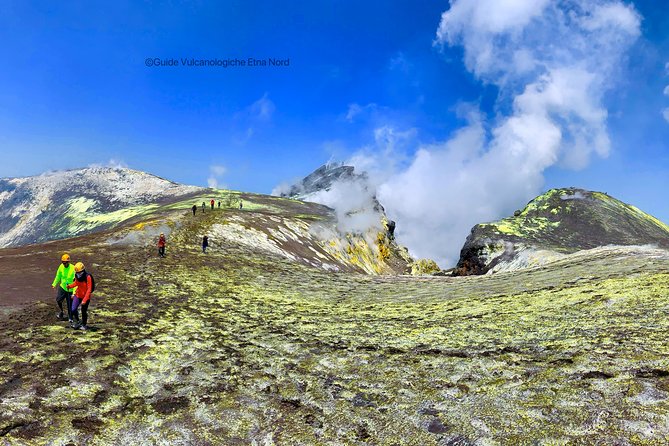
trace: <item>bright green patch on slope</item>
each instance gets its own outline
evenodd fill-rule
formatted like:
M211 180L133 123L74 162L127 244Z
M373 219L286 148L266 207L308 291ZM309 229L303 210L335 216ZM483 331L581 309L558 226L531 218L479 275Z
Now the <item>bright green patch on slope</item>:
M535 263L543 264L561 255L607 245L653 245L669 248L669 226L636 208L603 193L571 188L551 190L535 198L521 211L516 211L513 216L495 222L476 225L463 246L456 272L461 275L481 274L491 271L519 269Z
M231 243L202 254L192 234L207 231L217 217L214 212L205 219L190 218L171 235L167 258L160 259L143 247L90 247L99 264L94 271L100 288L91 307L91 323L98 330L79 334L52 322L51 306L34 314L35 325L25 328L23 321L7 322L2 339L3 350L11 351L0 364L0 426L7 444L260 444L418 444L611 444L623 438L630 444L660 444L669 438L669 348L664 339L669 326L669 255L660 251L647 254L622 250L603 251L538 270L476 278L421 278L329 273Z
M68 201L68 210L65 215L67 232L75 234L91 231L101 227L109 227L123 222L133 218L148 215L154 212L159 206L154 204L133 206L109 212L97 212L95 209L98 203L94 200L81 197L76 199L72 199Z

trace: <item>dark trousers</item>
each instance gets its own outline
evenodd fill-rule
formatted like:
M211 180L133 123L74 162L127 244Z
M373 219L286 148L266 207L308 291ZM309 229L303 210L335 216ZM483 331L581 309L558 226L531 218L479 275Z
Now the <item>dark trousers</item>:
M74 321L78 323L79 321L78 308L81 302L80 298L75 295L75 296L72 297L71 310L72 315L71 319Z
M64 290L62 287L58 286L58 290L56 298L56 301L59 307L61 313L63 313L63 301L66 301L67 309L68 319L72 320L72 313L71 309L72 301L72 292Z
M88 312L87 314L88 307L90 303L90 300L84 304L81 304L82 321L82 325L86 326L87 324L87 320Z
M165 248L166 247L162 246L158 248L158 252L160 257L165 257Z
M79 302L81 302L79 298L75 296L74 298L73 296L72 311L75 321L79 321L78 311L77 307L81 307L81 314L82 316L81 321L82 325L87 326L87 313L88 307L90 303L90 300L84 304Z

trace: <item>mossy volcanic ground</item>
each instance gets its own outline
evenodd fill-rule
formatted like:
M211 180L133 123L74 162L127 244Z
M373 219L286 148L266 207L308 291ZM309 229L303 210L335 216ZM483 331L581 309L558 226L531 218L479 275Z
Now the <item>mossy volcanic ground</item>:
M350 271L332 272L227 239L203 255L196 241L224 219L254 219L271 205L274 218L318 219L292 201L276 199L254 209L251 198L248 211L226 210L193 216L175 207L149 220L135 221L118 230L17 250L0 250L0 260L17 268L3 268L4 274L43 277L47 300L25 295L32 304L10 313L0 326L0 441L8 445L40 444L138 444L231 445L238 444L453 445L666 444L669 440L669 347L665 339L669 326L669 252L644 248L603 248L575 254L544 267L481 277L452 278L367 275ZM92 301L89 333L75 332L53 318L55 309L48 286L60 252L69 246L74 258L85 259L99 286ZM168 257L157 258L152 241L128 236L146 225L169 229Z
M455 273L459 275L481 274L541 265L560 258L565 254L607 245L643 245L650 244L669 249L669 226L635 207L620 201L604 193L572 188L552 189L530 201L524 209L516 211L513 216L495 222L479 224L473 227L462 249Z

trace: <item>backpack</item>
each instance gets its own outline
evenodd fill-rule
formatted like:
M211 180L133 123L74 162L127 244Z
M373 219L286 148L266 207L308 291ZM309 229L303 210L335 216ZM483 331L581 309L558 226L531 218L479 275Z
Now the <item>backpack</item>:
M91 293L93 293L94 292L96 287L94 278L92 274L88 273L86 274L91 277Z

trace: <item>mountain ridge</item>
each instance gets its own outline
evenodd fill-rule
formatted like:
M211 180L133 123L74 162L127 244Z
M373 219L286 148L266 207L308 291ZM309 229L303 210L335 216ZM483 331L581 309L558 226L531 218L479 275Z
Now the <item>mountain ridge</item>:
M182 185L145 172L124 168L115 168L95 166L64 171L47 172L39 176L6 178L0 179L0 246L13 246L69 237L112 226L126 219L130 214L142 212L141 206L151 206L162 201L169 201L205 190L201 187ZM134 205L137 209L126 211Z
M122 444L405 444L438 445L511 444L617 444L629 438L629 444L661 444L669 435L666 415L669 404L669 357L666 291L669 287L669 250L644 247L602 247L578 251L546 265L474 277L412 276L403 274L410 265L387 232L339 234L335 211L320 204L227 190L206 190L179 200L134 208L122 222L74 237L32 245L0 249L0 268L4 271L0 301L0 393L0 434L7 445L47 444L115 445ZM75 331L54 317L56 310L51 282L63 251L85 264L97 284L89 309L89 331ZM191 206L211 199L220 200L223 207L191 213ZM158 257L156 242L160 231L167 235L166 258ZM211 237L206 254L199 246L204 235Z
M310 262L318 255L310 249L294 249L288 236L298 222L312 223L332 212L319 205L271 197L232 193L232 199L243 198L245 210L237 206L191 215L187 199L107 230L37 245L0 249L0 267L4 270L0 308L12 300L21 304L0 320L0 431L6 444L67 444L98 445L179 443L184 444L406 444L408 437L425 446L449 444L614 444L622 438L644 438L639 444L659 444L669 433L665 420L669 395L666 300L669 283L669 251L614 247L583 251L547 266L476 277L448 277L364 274L352 265L337 271ZM98 283L89 308L89 332L78 332L55 320L55 305L50 285L62 251L85 264ZM159 258L154 242L158 231L167 232L167 257ZM198 245L203 234L216 233L206 255ZM275 239L274 248L246 242L267 240L260 232ZM235 225L246 225L250 237L242 241ZM214 228L232 226L227 233Z
M669 249L669 226L637 208L614 198L604 193L576 188L554 188L532 199L523 210L516 211L514 215L494 222L477 224L472 229L463 246L455 272L458 275L481 274L530 266L538 266L574 252L609 245L653 245Z

